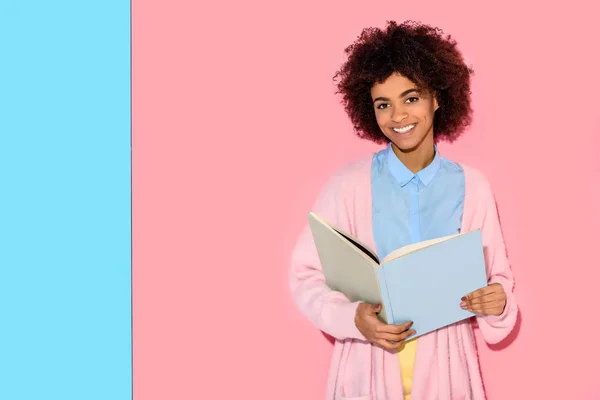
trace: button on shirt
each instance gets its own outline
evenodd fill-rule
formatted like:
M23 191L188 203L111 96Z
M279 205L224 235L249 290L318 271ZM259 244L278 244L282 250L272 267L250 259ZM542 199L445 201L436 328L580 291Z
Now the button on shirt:
M379 258L383 259L386 255L402 246L425 240L433 239L460 232L463 212L465 185L464 173L459 165L441 156L436 146L434 159L427 167L414 174L403 164L389 146L374 155L371 174L372 182L373 231L376 248ZM399 353L399 359L402 375L402 381L406 400L410 400L410 393L412 386L412 376L418 339L406 341Z

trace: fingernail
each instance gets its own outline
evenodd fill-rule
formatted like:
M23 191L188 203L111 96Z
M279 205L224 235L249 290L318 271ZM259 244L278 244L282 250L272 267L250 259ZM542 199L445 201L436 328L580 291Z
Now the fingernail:
M466 308L466 304L467 305L465 301L463 301L460 303L460 307L462 308Z

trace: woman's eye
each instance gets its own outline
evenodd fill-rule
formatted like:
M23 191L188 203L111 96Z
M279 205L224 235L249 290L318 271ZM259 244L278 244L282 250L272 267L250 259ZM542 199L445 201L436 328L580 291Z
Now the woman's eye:
M409 103L412 103L418 101L418 97L411 97L407 99L408 104Z
M383 109L388 107L389 105L386 103L382 103L378 105L377 108L379 109Z

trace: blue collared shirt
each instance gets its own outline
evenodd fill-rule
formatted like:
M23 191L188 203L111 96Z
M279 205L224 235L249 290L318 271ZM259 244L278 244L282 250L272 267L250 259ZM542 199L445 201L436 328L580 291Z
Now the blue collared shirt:
M378 255L381 259L394 250L408 244L453 234L460 232L463 213L465 182L463 170L459 165L441 156L436 146L434 160L415 175L399 160L390 145L374 155L372 167L372 197L373 233Z

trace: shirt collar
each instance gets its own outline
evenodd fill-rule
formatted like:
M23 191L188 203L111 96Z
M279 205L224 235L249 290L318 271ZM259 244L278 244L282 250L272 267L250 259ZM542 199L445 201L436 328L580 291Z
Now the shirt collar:
M387 149L388 154L387 155L388 163L391 173L400 184L401 186L405 186L414 178L415 174L421 182L426 186L428 186L439 169L440 163L440 156L436 145L434 145L434 149L435 153L433 161L427 166L416 174L412 173L399 159L394 153L390 143Z

